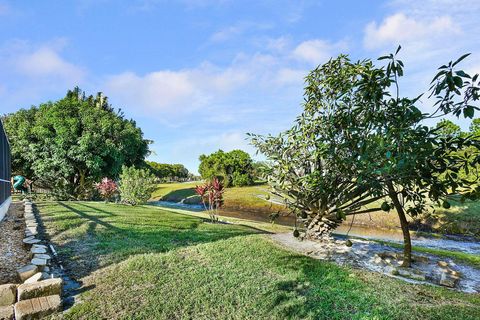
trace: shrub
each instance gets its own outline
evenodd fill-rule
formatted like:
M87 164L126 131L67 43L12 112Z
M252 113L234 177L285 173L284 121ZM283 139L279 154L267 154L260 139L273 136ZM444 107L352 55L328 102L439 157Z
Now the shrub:
M113 180L106 177L105 178L104 177L100 183L95 184L95 187L98 191L103 199L107 202L114 196L117 191L118 190L117 185Z
M151 174L148 170L142 169L138 169L134 167L130 167L123 166L121 175L120 173L120 178L119 189L121 197L123 203L134 205L145 203L150 197L156 186L156 180L155 176Z
M197 194L201 197L202 202L206 209L209 213L210 218L213 223L218 221L218 209L222 207L224 202L223 197L224 190L224 186L222 182L217 178L215 178L211 181L206 183L200 186L196 186L195 190Z

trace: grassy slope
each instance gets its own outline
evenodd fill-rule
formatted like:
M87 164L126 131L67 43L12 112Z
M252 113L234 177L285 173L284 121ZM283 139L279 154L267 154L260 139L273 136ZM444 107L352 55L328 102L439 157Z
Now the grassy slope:
M479 237L480 239L480 201L467 201L463 203L451 199L451 209L436 208L435 217L423 222L430 226L426 229L436 232L450 234L462 234ZM225 210L257 212L267 215L273 212L284 210L282 206L274 205L258 197L268 195L268 190L266 185L258 185L256 186L237 188L228 188L225 193ZM157 199L164 197L170 201L179 201L187 196L195 194L194 187L200 183L181 183L161 184L157 190L153 194L152 198ZM360 225L388 228L399 228L399 224L397 216L394 210L387 213L382 211L372 213L368 215L359 215L355 217L355 224ZM422 230L425 226L420 225L417 229ZM350 222L351 217L349 217L346 223ZM380 206L379 202L376 206Z
M65 314L66 319L192 319L443 319L476 319L480 314L480 296L458 293L438 287L414 285L375 274L336 266L283 250L255 229L237 225L214 225L203 222L201 218L148 207L130 207L114 204L68 202L64 203L40 203L39 208L50 236L59 249L68 268L83 277L84 285L89 289L82 294L81 302Z
M284 210L283 206L271 203L261 198L269 194L267 185L255 185L255 186L227 188L224 195L225 203L225 210L245 210L257 212L271 213L280 210ZM201 182L191 182L189 183L170 183L160 184L158 188L152 195L152 199L162 199L168 201L173 201L177 202L189 196L195 195L195 186L201 184Z

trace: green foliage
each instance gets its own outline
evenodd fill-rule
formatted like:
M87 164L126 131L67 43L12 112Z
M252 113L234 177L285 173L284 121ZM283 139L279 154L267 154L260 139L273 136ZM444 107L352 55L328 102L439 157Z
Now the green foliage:
M146 163L151 172L158 178L162 179L162 181L183 181L187 179L191 176L188 170L184 165L180 164L167 164L159 163L151 161L146 161Z
M155 176L151 174L148 170L144 169L138 169L134 167L129 167L123 166L120 176L119 190L122 202L127 204L134 205L142 204L147 202L150 198L153 191L155 190L157 182Z
M253 178L251 174L237 172L237 171L233 173L232 178L232 183L234 187L241 187L251 185L253 184Z
M199 172L202 178L207 180L211 180L216 177L222 179L226 187L252 185L254 181L253 176L253 162L249 154L241 150L234 150L226 153L220 150L209 155L201 155L199 159L200 161Z
M60 199L83 198L88 198L94 183L105 176L116 178L120 172L122 165L141 165L148 152L149 141L143 139L143 134L134 121L125 119L120 112L115 112L108 103L107 99L100 94L95 97L91 96L87 97L77 88L72 91L68 91L66 97L55 102L48 102L32 108L7 115L4 119L5 128L7 132L11 143L13 172L24 175L33 180L36 184L52 188Z
M451 121L447 119L443 119L437 123L436 127L441 135L448 136L455 136L461 134L461 130L459 126L455 124Z
M352 63L347 56L342 55L313 70L306 78L304 111L298 118L294 127L278 137L263 137L253 136L252 143L273 162L269 175L270 182L281 196L294 208L308 213L311 218L307 223L315 222L315 215L331 215L335 210L338 215L361 213L357 206L344 210L343 206L356 201L351 198L352 190L362 199L368 194L371 200L376 197L389 197L399 215L406 242L405 261L409 264L409 253L410 243L405 213L415 216L425 211L425 207L433 201L438 203L452 193L460 193L466 198L476 198L479 191L477 175L474 180L463 179L457 174L461 169L468 173L479 161L479 140L472 135L445 135L440 132L442 128L429 128L423 124L429 119L463 115L471 119L478 107L474 105L480 98L478 75L472 77L461 70L456 70L457 66L467 55L462 56L456 61L440 67L430 89L430 97L435 97L434 112L423 113L416 107L421 96L413 98L400 97L398 78L403 75L403 63L394 54L378 58L387 61L387 65L378 67L369 59Z

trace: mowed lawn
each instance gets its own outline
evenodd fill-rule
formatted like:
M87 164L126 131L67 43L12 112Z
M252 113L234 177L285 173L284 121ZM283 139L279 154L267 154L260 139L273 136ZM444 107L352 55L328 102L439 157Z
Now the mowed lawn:
M445 209L441 207L435 207L435 213L428 218L421 220L422 224L415 227L420 231L431 231L444 234L459 234L477 237L480 239L480 201L468 201L462 202L454 197L449 200L451 204L451 209ZM269 219L269 215L274 212L286 212L285 207L265 200L265 198L269 193L269 188L265 183L252 186L227 188L224 195L225 200L223 209L227 212L235 211L239 212L258 213L263 215L265 220ZM188 182L186 183L167 183L159 184L157 189L153 193L152 198L156 200L160 199L177 202L187 197L195 195L194 187L202 182ZM383 228L399 229L400 225L395 210L392 210L388 213L381 211L355 216L355 224ZM382 200L369 205L369 207L380 207ZM350 222L352 218L348 216L346 224ZM289 223L292 221L283 220Z
M38 204L47 232L60 253L68 272L82 281L85 290L80 297L80 302L58 317L69 319L478 319L480 315L480 296L460 293L438 287L409 284L377 274L337 266L333 264L316 260L282 249L259 230L237 225L207 223L200 218L146 206L135 207L91 202L46 202Z

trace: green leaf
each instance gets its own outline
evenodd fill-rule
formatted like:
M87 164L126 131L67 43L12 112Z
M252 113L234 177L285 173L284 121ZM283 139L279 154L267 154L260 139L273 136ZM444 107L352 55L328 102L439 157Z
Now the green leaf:
M475 109L471 106L467 106L467 107L463 109L464 117L472 119L474 117Z
M463 83L463 81L461 77L457 76L456 76L452 78L454 79L453 80L456 86L460 88L462 87Z
M399 45L395 53L395 55L398 54L398 53L401 49L401 45Z
M456 65L470 55L470 53L468 53L463 55L455 61L452 65L452 67Z

